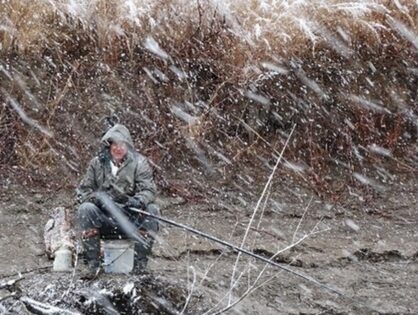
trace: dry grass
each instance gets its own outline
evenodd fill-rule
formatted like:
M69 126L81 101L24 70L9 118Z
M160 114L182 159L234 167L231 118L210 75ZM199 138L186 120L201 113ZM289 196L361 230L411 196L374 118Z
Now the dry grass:
M0 2L0 86L2 147L14 152L1 155L1 163L15 163L46 174L66 168L69 180L74 181L97 145L102 117L114 113L130 126L138 145L162 170L179 165L203 166L210 174L214 163L225 177L232 178L244 162L252 163L259 158L272 159L271 153L280 149L291 126L297 124L296 135L285 158L305 168L305 179L321 190L333 190L325 178L334 171L335 162L342 162L348 173L361 169L367 161L375 163L377 159L397 158L404 170L413 167L418 124L417 91L418 7L415 1L338 1L334 0L292 1L203 1L169 0L95 1L9 0ZM10 104L12 99L30 119L25 122Z

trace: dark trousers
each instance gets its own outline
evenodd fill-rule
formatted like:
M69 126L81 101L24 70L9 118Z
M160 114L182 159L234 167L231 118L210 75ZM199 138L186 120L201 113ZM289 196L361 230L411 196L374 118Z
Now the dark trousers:
M98 229L102 238L129 238L129 231L132 229L141 229L147 232L152 236L156 235L159 229L158 220L138 214L129 210L125 210L115 203L113 208L120 212L120 215L127 219L127 226L123 227L123 223L117 220L118 216L114 215L104 207L100 207L90 202L84 202L79 206L78 213L78 225L81 231L84 231L92 229ZM152 203L147 206L146 212L156 215L160 215L159 207L155 204Z
M89 202L85 202L80 205L78 211L78 226L82 233L89 232L91 236L91 231L99 232L97 234L92 234L96 237L83 241L84 251L88 251L84 255L87 259L97 257L97 251L100 247L100 238L105 239L131 239L135 241L135 262L142 260L147 260L147 256L151 253L153 242L159 228L158 222L156 219L139 214L132 211L123 209L121 205L108 200L105 204L100 207L93 203ZM160 215L159 207L155 204L148 204L146 211L151 214ZM92 251L95 253L88 253ZM142 231L146 233L140 233Z

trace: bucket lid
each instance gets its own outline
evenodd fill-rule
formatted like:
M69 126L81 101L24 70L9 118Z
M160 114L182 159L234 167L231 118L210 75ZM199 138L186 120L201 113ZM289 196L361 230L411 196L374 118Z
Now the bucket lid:
M108 240L104 242L104 247L107 248L127 248L133 246L133 242L130 240Z

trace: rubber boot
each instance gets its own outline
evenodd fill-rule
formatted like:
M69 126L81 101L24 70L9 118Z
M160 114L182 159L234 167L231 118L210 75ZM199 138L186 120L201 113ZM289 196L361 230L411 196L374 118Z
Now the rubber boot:
M100 237L98 236L92 236L94 237L87 238L82 240L82 243L84 251L84 260L89 267L94 268L98 268L100 265Z
M136 274L140 274L144 272L146 268L148 261L148 257L151 253L152 248L153 240L152 238L144 238L143 242L136 241L134 247L134 265L132 273Z
M94 278L98 276L100 272L100 237L97 233L93 235L89 235L86 233L82 233L85 234L82 239L83 255L83 265L81 269L81 273L80 277L86 279L90 279Z

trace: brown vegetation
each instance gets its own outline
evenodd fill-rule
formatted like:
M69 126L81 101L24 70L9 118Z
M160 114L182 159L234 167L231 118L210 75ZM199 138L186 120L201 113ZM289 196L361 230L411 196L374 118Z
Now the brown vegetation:
M166 170L186 167L201 168L208 174L218 173L229 180L245 165L251 166L273 162L293 125L298 126L285 154L290 169L301 168L304 180L315 187L318 193L335 190L331 183L337 167L347 174L361 172L365 164L387 159L394 161L398 169L410 171L416 169L418 117L417 6L413 1L377 1L369 2L319 1L291 2L253 1L250 7L239 1L226 2L221 8L208 1L137 1L134 9L123 2L89 1L78 7L64 1L45 1L6 0L0 3L0 95L1 169L10 172L14 164L29 176L46 181L53 174L61 174L51 182L63 180L62 173L73 184L96 148L104 117L114 114L131 129L137 146L152 159L159 171L162 186Z

